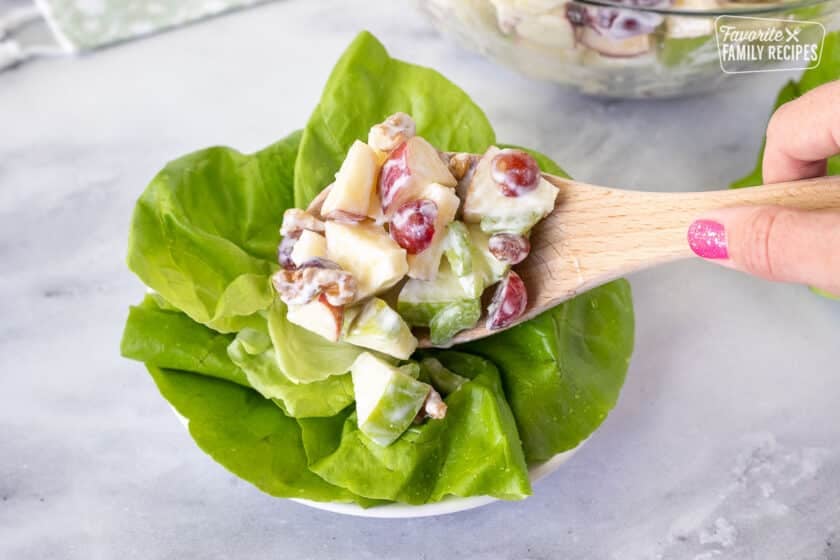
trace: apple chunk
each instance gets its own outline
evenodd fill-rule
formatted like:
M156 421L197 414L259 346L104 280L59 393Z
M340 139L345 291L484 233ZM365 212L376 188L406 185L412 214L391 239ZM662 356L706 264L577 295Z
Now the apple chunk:
M318 233L307 230L301 231L301 233L291 252L291 259L295 266L300 266L305 262L315 258L326 258L326 240L324 236Z
M411 425L432 390L431 386L416 380L399 369L366 352L357 358L351 367L351 373L356 404L357 423L360 431L377 444L381 446L388 446L400 437Z
M408 270L406 251L397 245L383 228L369 223L349 224L327 221L326 226L327 257L353 275L358 283L355 302L386 290L401 280Z
M378 193L383 212L389 217L405 202L417 198L420 192L430 183L436 183L453 188L457 183L435 148L421 137L415 136L402 143L391 152L381 168L378 184Z
M553 210L559 189L543 178L539 178L536 187L513 197L507 196L503 191L503 186L495 181L493 175L493 159L503 151L496 147L492 147L481 157L466 193L463 208L463 220L468 223L479 223L482 230L488 233L506 232L524 234Z
M554 13L548 13L522 18L516 25L516 32L519 37L531 41L536 44L554 48L573 49L575 45L575 35L574 28L566 17L559 17Z
M666 30L665 34L666 38L675 39L682 39L702 37L711 37L714 33L714 20L711 18L707 18L692 16L688 17L684 16L666 16ZM718 0L675 0L673 4L675 8L686 10L708 10L713 11L720 8Z
M652 34L641 34L623 38L612 37L597 30L588 27L583 30L581 37L581 43L607 57L622 58L636 57L642 55L651 51L653 46L651 38Z
M336 179L322 206L321 213L324 217L329 218L337 212L347 215L363 217L368 214L371 196L377 178L378 160L376 153L366 144L357 140L351 147L346 158L337 174Z
M437 205L437 215L434 225L434 232L429 246L424 250L416 254L409 254L407 258L409 267L408 276L415 279L431 280L435 278L445 247L444 241L446 237L448 224L453 221L460 205L460 201L454 189L433 182L425 188L420 195L424 199L430 200Z
M334 306L329 303L323 293L317 298L306 304L288 306L287 318L290 322L319 335L328 340L335 342L339 340L342 329L344 310L343 306Z

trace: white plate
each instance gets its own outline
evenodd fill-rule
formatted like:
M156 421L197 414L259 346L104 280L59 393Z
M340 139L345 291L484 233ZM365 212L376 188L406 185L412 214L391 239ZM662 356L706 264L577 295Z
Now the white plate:
M420 505L412 505L396 503L373 507L367 509L355 504L328 502L321 502L304 499L290 498L294 502L317 509L345 515L374 518L417 518L444 515L477 508L500 500L490 496L475 496L466 498L454 497L449 497L439 502ZM574 455L583 445L588 440L584 440L576 447L556 455L546 462L537 465L529 469L529 480L534 483L555 471ZM174 413L184 427L188 429L188 420L171 407Z

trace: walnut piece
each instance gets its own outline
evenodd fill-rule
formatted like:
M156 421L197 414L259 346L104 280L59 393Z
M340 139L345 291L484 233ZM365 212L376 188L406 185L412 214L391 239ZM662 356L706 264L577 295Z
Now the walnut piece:
M451 153L448 162L449 171L450 171L455 179L460 181L466 177L468 173L472 171L480 158L477 155L468 153L459 153Z
M409 115L399 112L388 117L381 123L373 126L370 130L368 138L368 143L373 149L384 152L388 152L393 150L403 142L415 136L416 130L416 124Z
M315 258L303 263L299 268L292 270L283 269L272 275L272 282L282 301L288 304L298 305L308 303L322 293L332 306L341 306L350 303L355 297L357 290L357 283L352 274L339 268L337 264L322 258Z
M414 424L420 424L427 418L438 419L442 419L446 416L447 406L438 392L432 387L421 408L418 412L414 420Z
M456 186L456 193L463 202L467 194L471 182L481 156L475 154L459 152L443 152L444 160L453 176L458 182Z
M424 403L423 408L424 411L427 416L434 419L442 419L445 417L447 410L447 406L438 392L432 388Z

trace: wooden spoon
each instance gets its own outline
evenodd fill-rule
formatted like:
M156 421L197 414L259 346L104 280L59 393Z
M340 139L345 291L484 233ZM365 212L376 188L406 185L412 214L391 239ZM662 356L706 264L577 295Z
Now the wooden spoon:
M637 271L694 256L686 240L688 227L698 216L713 210L736 206L775 205L808 210L840 209L840 176L828 177L733 190L679 193L662 193L621 190L591 185L545 174L545 178L560 189L554 211L535 227L531 235L531 254L515 268L527 287L529 299L527 309L517 322L525 321L581 293ZM460 332L450 343L457 344L485 337L501 331L484 329L483 320L477 327ZM326 189L310 205L309 210L317 214L326 195ZM420 347L433 347L427 337L420 336Z

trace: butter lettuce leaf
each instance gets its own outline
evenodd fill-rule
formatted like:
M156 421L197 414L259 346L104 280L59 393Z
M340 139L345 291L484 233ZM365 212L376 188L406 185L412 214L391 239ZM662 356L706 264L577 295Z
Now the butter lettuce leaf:
M506 394L517 423L527 462L532 463L544 461L561 452L575 447L597 429L615 404L624 381L634 343L634 318L630 286L626 280L619 280L583 294L520 325L487 338L463 345L459 349L486 357L500 368Z
M292 192L283 186L293 184L293 169L301 134L297 132L254 155L246 155L229 148L216 147L196 152L169 163L150 183L136 204L129 233L128 266L146 285L155 290L168 302L199 322L223 332L237 331L248 324L249 317L271 305L274 295L268 276L277 268L276 254L280 236L278 231L284 210L292 205Z
M331 376L345 374L355 360L366 349L343 342L332 342L319 335L290 322L286 317L287 307L278 299L270 310L268 317L269 330L280 369L295 383L308 383L325 380Z
M161 309L152 297L147 296L141 304L130 308L121 343L121 356L165 368L190 371L226 380L244 386L249 386L246 376L229 358L226 350L233 340L233 336L229 334L222 334L196 322L180 311Z
M556 454L575 447L593 433L603 422L616 403L625 378L634 346L635 321L630 284L625 280L618 280L579 296L519 326L476 342L461 346L459 350L475 353L488 358L499 367L508 400L515 416L528 464L546 461ZM539 152L518 146L507 146L527 151L533 155L543 171L559 176L570 177L554 161Z
M399 439L388 447L376 445L358 429L355 414L349 411L333 419L300 420L310 469L327 481L368 498L391 500L414 504L438 501L447 496L489 495L504 499L521 499L531 492L526 466L512 413L506 402L497 369L489 362L478 357L454 352L442 352L437 355L454 372L470 380L446 398L448 409L445 419L426 421L423 425L413 426Z
M234 338L231 334L221 334L192 320L182 312L161 309L151 297L139 305L131 308L122 341L121 350L123 356L163 368L187 371L224 379L255 390L267 399L272 399L289 415L295 417L330 416L337 414L353 402L353 387L349 374L339 375L311 383L294 383L280 368L263 318L261 330L245 329ZM263 337L262 347L254 348L254 336Z
M326 482L308 469L299 426L296 420L285 415L280 408L254 391L231 383L192 373L147 366L148 370L162 395L188 423L189 433L200 448L232 473L248 481L269 495L333 502L353 502L366 507L375 503Z
M226 349L230 358L245 374L251 387L267 398L276 399L286 413L294 418L333 416L354 402L353 384L349 374L335 375L322 380L309 383L297 383L291 380L279 366L275 349L269 342L268 348L253 354L241 334L249 331L242 331Z

